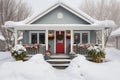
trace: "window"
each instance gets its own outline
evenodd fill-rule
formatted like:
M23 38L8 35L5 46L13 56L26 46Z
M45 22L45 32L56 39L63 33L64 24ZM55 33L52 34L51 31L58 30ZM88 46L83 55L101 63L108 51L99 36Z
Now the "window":
M38 44L45 44L45 33L42 33L38 31L31 31L30 34L30 43L33 44L37 43Z
M88 33L82 33L82 42L83 44L88 43Z
M59 12L57 15L57 19L63 19L63 13Z
M83 44L90 43L90 32L88 31L76 31L74 34L74 44L82 43Z
M76 44L80 43L80 33L75 33L74 36L74 44Z
M37 33L31 33L31 43L33 44L37 43Z
M45 44L45 33L39 33L39 43L41 44Z

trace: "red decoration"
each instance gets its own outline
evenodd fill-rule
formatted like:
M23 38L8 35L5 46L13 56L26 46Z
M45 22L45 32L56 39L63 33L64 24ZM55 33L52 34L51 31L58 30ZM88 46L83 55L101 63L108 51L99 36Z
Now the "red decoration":
M37 44L33 44L32 47L37 49L38 48Z
M49 50L45 50L45 54L50 54L52 52Z

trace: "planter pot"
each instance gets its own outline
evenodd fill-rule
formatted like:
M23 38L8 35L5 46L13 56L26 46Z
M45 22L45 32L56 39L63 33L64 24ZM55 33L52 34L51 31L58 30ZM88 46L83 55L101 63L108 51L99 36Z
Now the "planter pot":
M75 54L70 54L70 58L72 59L75 58Z
M50 55L46 55L44 56L45 60L46 60L50 59Z
M96 57L92 57L92 61L95 62L99 63L102 62L102 58L101 57L97 57L96 59Z

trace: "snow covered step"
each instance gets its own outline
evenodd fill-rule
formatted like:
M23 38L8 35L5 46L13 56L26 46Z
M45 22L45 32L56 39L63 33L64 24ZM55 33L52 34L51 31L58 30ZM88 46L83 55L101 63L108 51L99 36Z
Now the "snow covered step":
M60 69L64 69L69 66L69 64L71 60L72 59L50 59L45 61L47 61L47 62L51 64L54 68Z
M53 62L51 61L56 62L61 62L62 61L67 62L72 60L69 59L50 59L45 61Z
M69 59L71 58L67 55L51 55L50 58L53 59Z
M53 67L58 66L69 66L69 64L52 64L52 66L55 66Z

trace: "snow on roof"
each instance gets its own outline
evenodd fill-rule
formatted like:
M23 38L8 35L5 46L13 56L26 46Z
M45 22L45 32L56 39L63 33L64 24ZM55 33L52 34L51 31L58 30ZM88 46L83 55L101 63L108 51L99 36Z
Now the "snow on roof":
M97 25L105 27L116 27L117 26L114 21L110 20L106 20L102 21L94 21L96 22L92 25Z
M111 36L113 37L120 36L120 28L119 28L114 31L112 31Z
M14 26L21 25L25 24L25 21L13 22L15 21L7 21L7 23L6 21L4 25L8 27L13 27Z
M18 38L19 41L23 39L23 36L21 36L19 37Z
M40 12L34 14L30 17L29 17L26 19L22 21L18 22L9 21L5 22L5 26L10 27L11 27L19 25L23 25L27 24L34 19L38 17L45 12L47 11L45 10L47 10L55 6L55 5L64 6L65 6L71 9L78 14L86 19L86 20L90 21L92 25L97 25L105 27L112 27L117 25L113 22L115 21L109 20L99 21L91 17L79 9L79 7L77 7L73 6L70 2L69 4L69 1L61 0L57 1L59 0L54 0L54 1L48 4L47 5L47 6L41 9Z

